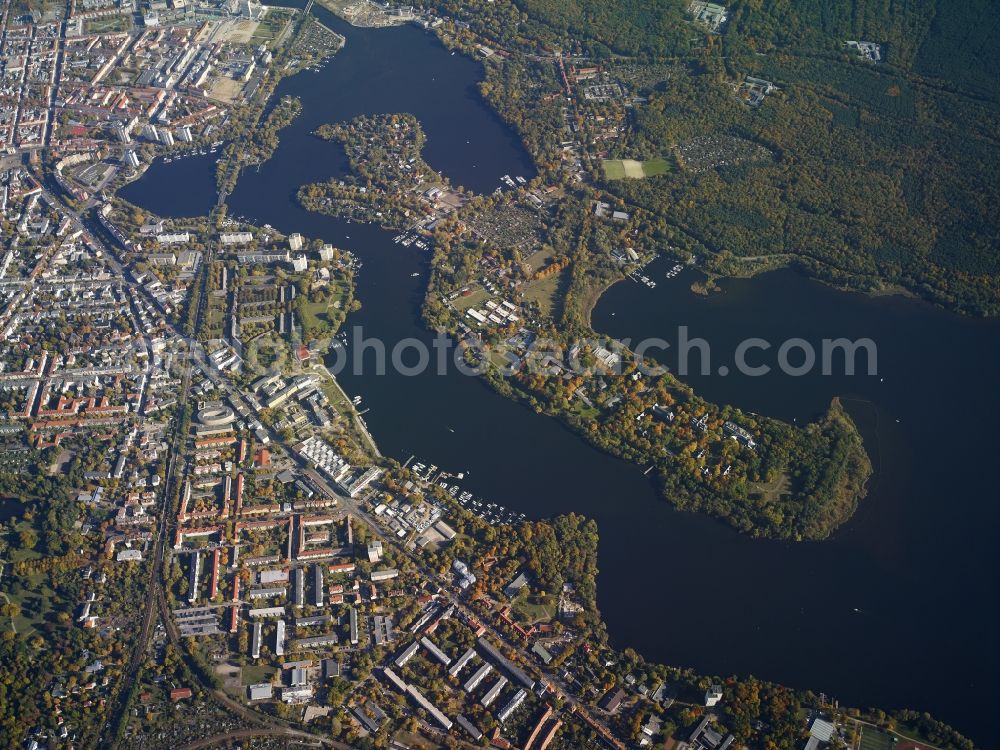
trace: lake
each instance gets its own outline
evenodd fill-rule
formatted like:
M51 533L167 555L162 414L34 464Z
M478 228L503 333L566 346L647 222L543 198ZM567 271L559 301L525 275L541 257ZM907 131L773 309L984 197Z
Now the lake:
M714 352L730 352L743 336L871 336L879 345L879 376L847 378L687 378L704 396L789 420L804 421L823 411L833 395L841 395L861 427L878 473L857 515L829 542L801 544L753 540L706 516L674 512L638 468L594 450L560 424L500 397L478 380L457 374L340 376L347 393L362 396L368 424L383 453L404 460L411 456L466 475L461 485L470 491L537 519L574 510L596 519L601 529L599 603L615 646L634 648L648 658L715 674L750 674L824 692L849 704L926 709L981 741L989 734L995 698L997 588L996 493L990 486L1000 353L997 325L958 318L907 300L844 294L787 272L723 284L724 294L703 298L688 292L694 271L667 281L664 264L655 264L656 290L624 282L609 290L593 314L596 329L617 337L665 336L681 324L711 341ZM367 113L412 112L427 132L426 161L457 184L490 193L504 174L534 176L531 161L514 134L478 98L479 63L448 52L434 37L412 26L381 30L353 29L319 8L317 16L347 38L347 46L320 72L304 72L282 82L276 94L302 97L303 115L283 131L275 157L243 175L229 201L230 213L352 250L364 263L356 292L363 306L347 323L390 343L407 338L432 339L419 320L429 261L426 253L391 243L392 233L304 211L293 200L299 186L346 172L342 149L310 135L317 126ZM210 191L188 182L211 177L194 159L156 165L122 195L165 217L206 213L215 203Z

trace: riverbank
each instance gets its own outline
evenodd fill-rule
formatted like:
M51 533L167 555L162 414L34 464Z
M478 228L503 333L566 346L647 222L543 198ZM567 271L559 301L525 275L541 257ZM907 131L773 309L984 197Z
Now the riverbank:
M946 310L951 309L933 296L922 296L915 291L901 284L888 282L877 276L850 273L799 255L786 253L769 256L741 257L731 256L719 265L715 256L701 268L705 274L708 291L718 291L717 281L724 279L752 278L761 274L785 269L798 271L839 291L864 293L872 297L897 296L928 302ZM739 268L745 263L758 264L746 270ZM824 269L819 273L815 272L815 268ZM962 313L966 311L959 309L952 311Z

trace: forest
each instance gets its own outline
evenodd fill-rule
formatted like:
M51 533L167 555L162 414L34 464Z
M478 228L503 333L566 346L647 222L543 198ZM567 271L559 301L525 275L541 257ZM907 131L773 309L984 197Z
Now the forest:
M706 170L675 170L655 179L607 181L607 191L658 216L657 220L683 229L712 255L712 269L724 275L754 270L740 261L785 255L817 277L866 290L898 285L954 309L983 316L1000 313L1000 260L994 251L1000 223L993 208L1000 196L1000 171L983 166L997 163L997 138L989 132L991 116L986 104L968 104L956 94L936 91L897 74L880 72L851 61L769 57L744 71L776 82L783 90L752 110L730 95L727 84L710 75L689 75L665 91L653 93L617 152L623 158L673 152L705 131L755 140L776 155L771 161ZM965 133L950 121L957 109L965 112Z
M745 275L778 265L792 265L833 284L867 291L905 290L962 313L991 316L1000 313L1000 257L995 253L1000 221L993 208L999 200L1000 37L990 33L992 14L985 2L958 3L953 0L906 0L898 3L749 0L728 4L730 18L717 35L685 21L686 2L597 3L590 0L497 2L473 14L469 3L441 0L440 7L467 20L476 34L512 50L583 55L644 100L627 110L628 125L619 139L592 145L610 159L663 159L669 167L661 176L607 181L598 162L587 163L594 185L627 204L647 210L653 233L706 258L707 270L720 275ZM543 169L558 173L561 98L553 64L516 55L499 66L487 66L482 94L517 129ZM706 135L755 144L771 153L771 159L689 168L680 154ZM748 106L735 93L747 75L765 79L778 87L757 107ZM843 44L850 38L882 44L884 63L865 62ZM644 68L670 71L661 76L634 74ZM578 118L585 135L591 122Z

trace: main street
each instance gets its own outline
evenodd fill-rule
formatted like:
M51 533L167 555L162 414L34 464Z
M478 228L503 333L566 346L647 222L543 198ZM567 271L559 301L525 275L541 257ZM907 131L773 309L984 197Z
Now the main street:
M453 581L436 573L417 555L409 551L394 535L383 533L376 521L363 505L352 498L337 494L338 506L366 524L373 533L394 547L397 553L406 558L428 579L436 582L440 592L455 610L480 623L492 638L508 647L517 656L513 660L524 670L536 677L540 676L553 690L556 696L574 711L610 732L603 721L595 717L585 705L577 699L563 679L556 672L544 669L521 645L513 641L472 610L462 598L454 593ZM326 483L327 490L334 492Z

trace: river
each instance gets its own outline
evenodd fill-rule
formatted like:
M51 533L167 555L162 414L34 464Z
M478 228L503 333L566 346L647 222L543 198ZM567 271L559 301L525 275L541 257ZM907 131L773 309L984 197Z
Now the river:
M709 517L674 512L639 469L591 448L556 422L502 398L477 380L460 375L341 375L345 391L363 396L367 422L383 453L404 460L411 456L466 475L464 488L536 518L573 511L595 518L601 529L599 603L615 645L634 648L648 658L715 674L752 674L833 695L846 704L926 709L982 742L990 731L995 698L997 588L996 493L990 485L1000 350L996 325L958 318L907 300L844 294L786 272L724 284L725 294L703 299L687 291L691 271L668 282L655 264L656 290L624 282L608 291L595 312L595 327L618 337L668 336L678 323L711 340L713 351L728 351L741 336L872 336L878 343L881 378L687 378L707 397L801 423L823 410L833 395L846 395L879 473L856 516L827 543L753 541ZM282 82L276 94L302 97L303 115L283 131L275 157L243 175L229 201L231 213L351 249L364 263L356 291L363 306L347 323L389 343L411 337L431 341L418 316L427 278L428 255L392 243L390 232L306 212L293 201L299 185L343 173L347 168L341 148L309 135L319 125L366 113L412 112L428 134L425 157L431 166L468 188L490 193L504 174L533 176L531 162L515 135L481 102L475 87L481 73L478 63L448 52L432 36L412 26L375 30L352 28L320 9L317 16L347 38L347 46L320 72L303 72ZM156 165L121 195L163 216L207 214L215 199L189 180L211 179L210 161L188 160Z

